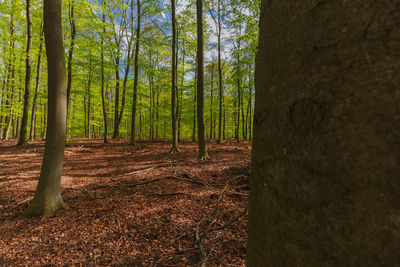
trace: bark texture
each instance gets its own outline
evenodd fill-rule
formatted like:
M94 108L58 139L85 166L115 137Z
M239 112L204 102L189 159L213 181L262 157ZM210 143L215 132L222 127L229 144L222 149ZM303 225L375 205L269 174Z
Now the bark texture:
M197 82L197 111L198 133L199 155L199 159L203 160L208 158L206 143L205 131L204 116L204 45L203 22L203 4L202 0L196 0L197 14L197 71L198 75Z
M39 181L33 200L23 214L24 217L39 216L46 217L61 209L66 208L61 196L60 187L65 145L67 104L66 89L66 74L64 52L61 23L61 12L62 0L44 0L44 24L45 42L48 66L48 119L45 149Z
M256 74L255 138L253 143L251 189L249 217L248 266L397 266L400 261L400 149L400 2L395 0L311 1L270 1L264 0L261 7L260 42Z

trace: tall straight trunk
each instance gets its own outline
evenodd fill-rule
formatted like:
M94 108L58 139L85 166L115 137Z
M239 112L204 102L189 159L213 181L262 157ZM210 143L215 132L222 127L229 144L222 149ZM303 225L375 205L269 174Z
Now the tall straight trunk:
M197 93L198 92L194 91L193 98L193 106L192 123L192 142L195 142L196 140L196 114ZM196 68L195 79L195 84L194 89L196 85L197 87L198 75L197 70ZM194 90L196 90L195 88Z
M67 96L67 119L68 121L68 116L70 116L70 102L71 98L72 80L72 65L74 49L75 45L76 31L76 25L74 13L75 11L75 0L68 0L70 1L69 6L68 17L71 30L71 36L70 45L68 53L68 60L67 65L68 71L67 90L66 88ZM68 126L67 130L68 132L69 128Z
M221 0L217 1L218 8L217 6L218 24L218 28L217 35L218 41L217 45L218 53L218 69L219 89L219 109L218 136L217 143L221 144L222 140L222 126L223 106L223 94L222 73L221 52L221 34L222 28L221 13L221 9L220 4L221 6Z
M107 111L105 99L105 91L104 93L105 81L104 67L105 63L104 54L104 49L105 29L105 15L104 4L104 0L103 0L102 5L102 26L101 47L101 90L102 106L103 116L104 130L103 137L104 143L108 143L108 128Z
M318 1L314 2L290 0L286 1L262 1L259 46L256 70L255 127L251 169L247 266L398 266L400 261L399 215L400 193L400 150L400 96L397 92L400 82L399 67L399 0Z
M115 59L115 93L114 114L114 129L112 139L117 139L119 135L119 125L120 127L119 120L119 112L120 92L120 75L119 71L120 65L120 43L117 43L117 55Z
M61 0L44 0L44 25L45 39L48 67L48 118L47 137L39 182L36 189L33 200L23 214L24 217L37 216L42 216L46 217L51 215L55 212L66 207L62 199L60 189L64 153L66 129L66 117L67 101L65 92L66 88L66 77L64 51L62 33Z
M90 47L89 56L89 67L88 80L87 91L86 93L88 98L87 109L87 136L85 137L90 138L91 138L91 131L90 127L91 119L91 93L92 75L92 51Z
M184 88L185 69L185 60L186 58L184 46L184 41L183 39L182 50L182 71L181 82L180 91L178 99L177 113L178 115L178 142L182 141L181 140L181 121L182 115L183 97Z
M43 37L44 33L43 28L43 21L41 24L40 35L40 39L38 57L37 62L36 77L35 86L35 90L32 107L31 116L30 134L29 139L30 141L34 141L35 137L36 119L37 101L40 84L41 74L42 59L43 41Z
M29 113L30 100L30 96L31 66L31 60L32 38L32 29L31 6L31 0L26 0L26 5L27 27L27 37L26 60L25 84L25 86L23 113L21 123L18 145L22 145L26 144L27 129Z
M132 105L131 124L131 128L130 145L135 145L136 143L135 139L136 131L136 117L137 97L137 93L139 74L139 67L138 63L139 55L140 44L141 18L141 5L140 0L137 0L137 23L136 38L135 55L134 64L135 68L134 73L134 84L133 101Z
M127 83L130 70L131 60L131 51L133 39L132 37L128 42L128 50L127 61L125 69L125 73L123 83L123 92L122 96L121 109L119 113L114 131L114 138L118 138L119 132L119 131L123 117L125 108L126 99ZM133 10L132 12L132 18L133 16Z
M211 65L211 88L210 105L210 124L209 135L210 141L213 137L213 99L214 81L214 62L212 62Z
M156 134L155 132L156 136L156 140L160 139L159 138L159 101L160 91L158 88L156 95Z
M197 72L198 76L197 79L197 115L198 133L199 155L199 159L204 160L208 158L207 148L206 143L205 129L204 118L204 45L203 22L203 0L196 0L197 14Z
M171 0L172 20L172 75L171 98L171 114L172 120L171 118L172 130L172 147L171 152L179 152L178 145L177 121L176 107L176 103L177 81L177 45L176 14L176 0Z
M253 124L252 106L252 89L250 89L249 100L249 114L250 112L249 119L249 138L250 142L252 140Z
M11 124L13 119L14 103L13 104L14 99L15 73L15 67L16 57L15 48L14 31L15 33L14 26L15 20L13 14L11 14L10 23L10 49L11 47L9 66L10 74L7 79L7 85L8 97L6 101L6 106L9 106L9 114L5 119L6 126L4 130L2 138L6 140L8 139L9 133L11 128ZM11 87L10 85L11 82Z

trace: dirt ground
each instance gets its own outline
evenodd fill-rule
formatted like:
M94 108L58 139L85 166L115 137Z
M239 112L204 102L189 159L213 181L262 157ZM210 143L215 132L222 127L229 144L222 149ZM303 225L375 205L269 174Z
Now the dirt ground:
M43 142L32 143L23 147L15 147L15 141L0 142L0 265L25 265L29 266L46 265L60 265L103 266L107 265L134 266L197 266L202 260L206 260L206 266L244 266L247 234L247 216L238 216L245 213L249 191L248 182L250 155L250 143L237 144L230 142L220 145L209 143L210 160L200 162L197 158L197 145L189 142L180 143L180 153L169 154L169 142L140 142L136 147L128 146L126 141L116 141L106 145L99 140L75 140L66 148L62 184L63 199L70 208L45 219L38 218L22 219L17 218L32 199L39 175L44 146ZM212 229L201 241L196 243L196 228L200 239L207 229ZM203 246L205 254L201 253L199 247Z

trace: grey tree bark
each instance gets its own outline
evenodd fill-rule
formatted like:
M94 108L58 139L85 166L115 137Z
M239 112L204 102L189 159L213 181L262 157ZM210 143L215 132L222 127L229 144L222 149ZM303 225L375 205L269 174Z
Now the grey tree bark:
M204 114L204 48L203 9L203 0L196 0L197 16L197 115L198 133L199 155L199 159L204 160L209 158L207 151L205 131Z
M400 74L400 3L396 0L310 1L264 1L261 8L260 39L256 68L256 88L255 127L252 160L247 266L397 266L400 261L400 176Z
M44 0L44 25L45 41L48 69L48 119L45 149L44 154L39 182L36 189L34 197L29 206L23 213L22 217L40 216L47 217L59 210L67 207L63 201L61 196L60 187L63 163L65 145L67 104L66 89L66 74L64 52L62 33L62 21L61 14L62 0Z

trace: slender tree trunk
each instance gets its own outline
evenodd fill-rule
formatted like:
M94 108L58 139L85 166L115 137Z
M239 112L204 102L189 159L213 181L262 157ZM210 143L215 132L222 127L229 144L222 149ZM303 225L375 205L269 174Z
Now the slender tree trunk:
M210 141L213 137L213 99L214 81L214 62L212 62L211 65L211 88L210 105L210 124L209 135Z
M207 148L206 143L205 129L204 118L204 45L203 22L203 0L196 0L197 12L197 71L198 75L197 80L197 112L198 132L199 154L199 159L204 160L208 158Z
M217 142L219 145L222 141L222 124L223 104L223 94L222 73L221 52L221 33L222 29L221 12L220 1L222 0L218 0L217 2L218 8L217 6L218 24L218 29L217 34L218 42L217 47L218 45L218 69L219 89L219 119L218 130L219 128Z
M19 138L18 145L22 145L26 144L27 129L29 113L30 99L30 92L31 70L31 60L32 38L32 29L31 6L31 0L26 0L27 27L27 39L26 58L26 62L25 85L25 89L24 100L23 113L21 123L20 133Z
M104 4L104 0L103 0L102 5L102 25L103 29L101 39L101 89L102 107L103 113L104 131L103 135L104 143L108 143L108 128L107 111L105 99L105 94L104 90L105 84L105 80L104 67L105 63L104 54L104 48L105 28L105 15Z
M197 85L198 77L197 69L196 68L195 79L195 85L193 86L194 90L193 99L193 106L192 123L192 142L195 142L196 140L196 114L197 93L195 87Z
M131 53L132 39L130 39L128 43L128 48L127 63L125 69L125 73L123 83L123 92L122 96L121 109L117 118L117 122L114 131L114 138L118 138L119 132L119 131L123 117L125 108L126 99L127 83L130 70L131 60Z
M259 50L256 69L255 128L252 157L247 266L397 266L400 261L399 215L400 191L400 150L400 95L395 93L400 83L399 66L399 2L395 0L318 1L314 2L289 0L285 1L262 1Z
M136 118L137 96L138 87L139 71L139 67L138 63L139 55L140 44L141 18L141 5L140 0L137 0L137 22L136 39L135 56L134 63L135 67L134 74L134 86L133 101L132 105L131 124L131 128L130 145L136 145L135 134L136 136L136 128L135 126L136 122Z
M119 120L119 116L120 88L120 75L119 71L120 65L120 45L118 42L117 47L117 55L115 59L115 65L116 63L115 70L115 95L114 114L114 129L112 139L117 139L119 135L119 125L120 127Z
M91 138L90 122L91 120L91 93L92 75L92 51L90 46L89 57L89 71L88 76L87 95L88 99L87 108L87 138Z
M176 10L175 4L176 6L176 0L171 0L172 18L172 76L171 99L171 113L172 121L171 119L172 127L172 147L171 152L179 152L178 145L178 141L177 122L176 103L177 81L177 46L176 15Z
M37 64L36 77L35 86L35 90L32 107L31 118L30 134L29 139L30 141L34 141L35 139L36 117L37 103L38 93L40 85L41 73L42 60L43 40L44 31L43 30L43 21L41 24L40 35L40 39L38 57Z
M65 92L66 88L66 77L62 29L61 7L62 5L62 0L44 0L44 24L45 40L48 64L48 95L49 99L48 104L49 108L47 134L47 138L40 177L33 200L23 214L24 217L37 216L42 216L46 217L61 209L66 208L61 196L60 187L64 154L66 129L66 115L67 101Z
M72 88L72 68L73 54L75 45L76 31L76 26L74 13L75 5L75 0L68 0L70 1L69 6L69 11L68 16L69 22L71 29L71 36L70 45L68 53L68 60L67 65L68 71L67 90L66 88L67 96L67 118L68 124L70 124L68 120L71 112L70 111L71 90ZM69 127L67 127L67 131L69 131ZM67 135L68 137L68 132Z

